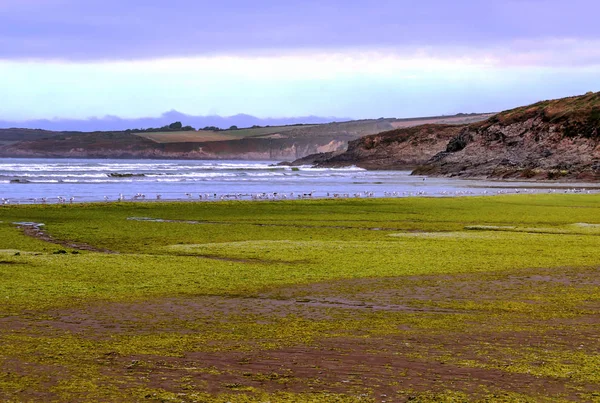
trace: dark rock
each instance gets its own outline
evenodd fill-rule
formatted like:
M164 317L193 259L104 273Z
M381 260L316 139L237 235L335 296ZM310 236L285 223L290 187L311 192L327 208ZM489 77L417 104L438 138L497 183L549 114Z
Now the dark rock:
M600 116L600 111L596 105L600 105L600 93L592 93L587 95L542 102L532 105L503 112L483 122L471 124L449 141L445 153L436 154L424 164L416 169L415 173L437 176L456 176L480 178L494 177L507 179L514 178L577 180L600 180L600 137L591 128L596 126L596 115Z
M289 166L294 166L313 165L320 164L325 162L337 155L341 154L341 152L326 152L324 153L318 153L312 154L296 160L289 164Z
M464 149L473 139L471 135L470 135L468 131L464 131L459 135L451 139L448 144L446 148L446 152L451 153L460 151Z
M430 124L413 127L398 129L361 138L348 143L348 149L344 152L315 154L299 160L294 161L292 165L301 165L310 164L320 167L333 167L356 166L368 169L393 170L401 170L412 169L427 162L432 157L445 150L449 140L458 135L465 125L437 125Z

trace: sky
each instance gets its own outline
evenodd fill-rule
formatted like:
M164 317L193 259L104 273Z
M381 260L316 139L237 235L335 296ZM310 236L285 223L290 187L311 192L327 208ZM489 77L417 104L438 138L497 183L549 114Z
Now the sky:
M547 99L600 90L600 4L595 0L456 0L451 2L444 0L286 0L212 0L0 0L0 125L36 120L140 118L161 116L170 110L193 116L247 114L262 118L311 116L362 118L426 116L498 111Z

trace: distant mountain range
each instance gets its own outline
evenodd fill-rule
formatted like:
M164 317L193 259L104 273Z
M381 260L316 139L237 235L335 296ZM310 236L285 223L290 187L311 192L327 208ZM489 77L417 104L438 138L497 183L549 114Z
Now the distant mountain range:
M232 126L245 127L251 127L255 125L264 126L275 126L299 124L319 124L333 122L348 121L352 118L342 117L326 117L312 116L269 118L260 118L245 114L240 114L229 116L212 115L208 116L193 116L173 110L165 113L158 117L135 118L129 119L116 116L107 116L100 118L76 119L44 119L21 121L10 121L0 120L0 128L22 128L39 129L55 131L78 131L82 132L105 131L119 131L129 129L144 129L154 127L161 127L177 121L196 128L211 126L227 129Z

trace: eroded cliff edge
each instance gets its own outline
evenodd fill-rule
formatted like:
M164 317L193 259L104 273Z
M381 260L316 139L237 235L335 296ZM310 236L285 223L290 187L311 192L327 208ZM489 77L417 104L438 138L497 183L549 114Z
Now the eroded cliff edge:
M529 179L559 179L596 180L600 179L600 93L589 93L582 96L546 101L500 113L485 121L465 126L458 135L449 141L447 148L415 170L416 174L451 176L478 178Z
M299 162L314 162L317 167L339 167L353 165L367 169L391 170L398 169L412 169L424 163L441 151L445 150L449 141L460 133L467 126L459 125L444 125L429 124L415 127L399 129L368 136L349 142L347 151L329 156L325 155L316 155L307 157ZM323 160L323 156L329 157Z
M473 178L523 179L556 180L600 180L600 92L555 100L545 101L499 113L484 121L461 126L427 125L390 131L368 136L350 142L347 152L325 157L317 156L312 157L320 167L335 167L353 165L369 169L402 169L415 168L413 174Z

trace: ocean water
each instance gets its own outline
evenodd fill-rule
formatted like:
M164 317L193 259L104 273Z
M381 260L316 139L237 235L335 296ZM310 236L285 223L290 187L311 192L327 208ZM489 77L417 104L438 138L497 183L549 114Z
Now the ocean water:
M307 166L294 168L272 166L278 161L206 161L172 160L38 159L0 159L0 202L7 204L113 201L120 200L197 200L298 198L309 197L394 197L475 195L507 193L578 192L597 192L600 188L597 184L541 183L464 180L412 176L406 171L367 171L356 167L329 169L313 168Z

